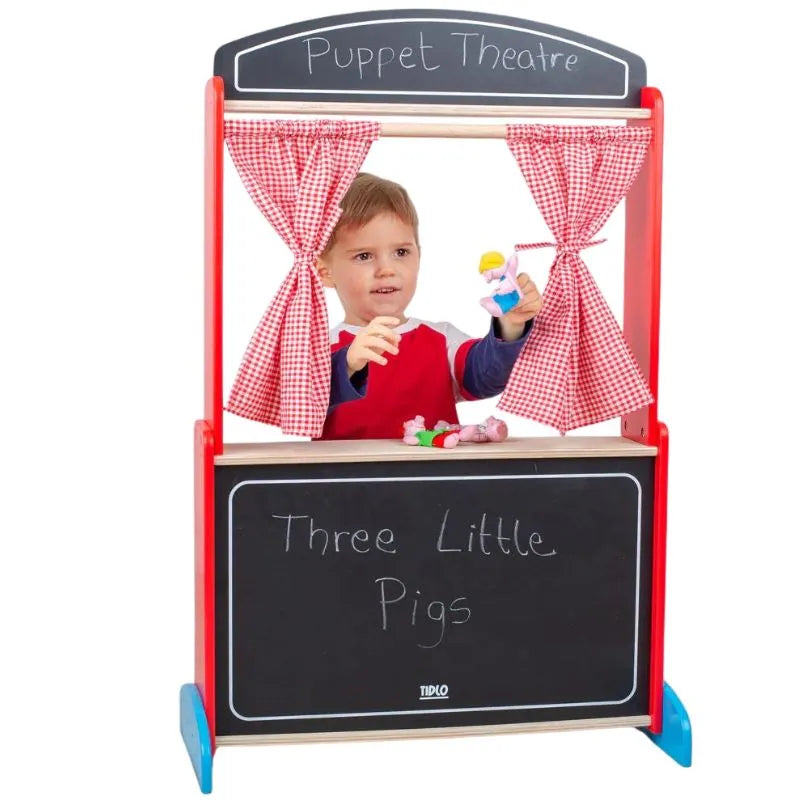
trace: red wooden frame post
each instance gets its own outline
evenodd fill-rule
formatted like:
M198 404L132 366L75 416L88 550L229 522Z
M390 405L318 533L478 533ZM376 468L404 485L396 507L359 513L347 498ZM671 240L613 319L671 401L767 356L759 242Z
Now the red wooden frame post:
M664 669L665 588L668 455L668 433L666 424L658 423L658 453L655 464L654 491L653 559L651 617L651 670L650 693L651 732L657 734L662 732Z
M663 142L663 99L658 89L646 86L641 92L641 106L651 110L650 120L630 120L628 125L649 125L653 133L650 147L641 170L626 199L626 221L624 327L625 338L638 362L653 394L654 403L622 417L622 435L627 438L659 448L655 461L653 536L653 568L651 608L650 712L652 733L660 733L662 727L667 483L668 435L666 426L658 421L658 374L660 302L661 236Z
M221 454L223 443L222 394L222 336L223 184L224 104L224 85L221 77L213 77L207 82L206 93L205 153L205 315L204 320L205 358L204 411L205 419L210 423L214 436L214 454Z
M216 748L215 635L215 599L214 590L215 570L214 547L214 456L222 452L223 432L222 409L222 211L223 189L224 97L223 80L214 76L207 83L205 97L205 256L204 321L204 418L195 423L195 682L203 703L210 733L212 755Z
M215 618L214 597L214 435L207 421L201 420L195 423L195 650L195 682L204 706L210 734L212 754L215 750L215 646L214 623Z

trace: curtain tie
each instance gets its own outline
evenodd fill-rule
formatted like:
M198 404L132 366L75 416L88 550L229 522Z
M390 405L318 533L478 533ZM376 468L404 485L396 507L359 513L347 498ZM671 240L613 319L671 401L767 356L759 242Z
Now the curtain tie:
M554 247L558 256L568 253L577 255L580 250L598 245L607 241L605 238L591 241L579 240L571 240L552 242L545 242L521 244L515 245L514 250L516 251L549 247Z
M293 252L296 267L308 267L315 268L318 255L314 252L308 252L297 251Z

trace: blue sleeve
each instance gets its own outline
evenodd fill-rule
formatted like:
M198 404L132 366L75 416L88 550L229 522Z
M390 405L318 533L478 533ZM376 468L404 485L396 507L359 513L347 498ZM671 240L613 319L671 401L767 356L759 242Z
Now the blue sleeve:
M348 347L342 347L331 354L331 386L328 413L334 408L342 403L360 399L366 396L368 371L367 366L350 376L349 377L346 357Z
M462 382L465 390L475 399L482 399L495 396L503 391L519 354L528 338L533 325L533 319L527 322L522 336L517 340L510 342L503 341L497 320L493 318L490 333L472 346L467 354Z

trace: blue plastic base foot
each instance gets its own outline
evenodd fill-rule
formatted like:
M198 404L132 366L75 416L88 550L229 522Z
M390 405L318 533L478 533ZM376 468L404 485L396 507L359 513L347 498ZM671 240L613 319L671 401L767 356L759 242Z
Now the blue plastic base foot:
M180 726L181 734L190 757L202 793L209 794L212 790L212 757L210 733L204 707L196 684L186 684L181 687L180 694Z
M643 731L656 745L682 766L690 768L692 761L692 734L690 721L687 711L674 691L665 681L663 696L663 717L661 734L654 734L647 730Z

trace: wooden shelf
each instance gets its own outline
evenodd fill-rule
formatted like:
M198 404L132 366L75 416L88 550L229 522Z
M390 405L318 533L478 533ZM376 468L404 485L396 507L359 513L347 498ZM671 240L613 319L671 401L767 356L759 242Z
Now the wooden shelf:
M222 454L215 457L215 465L316 463L490 459L608 457L654 457L657 453L656 447L641 444L622 437L568 437L553 437L511 438L502 443L462 444L453 449L432 448L406 445L396 440L296 441L252 444L232 443L224 445Z

